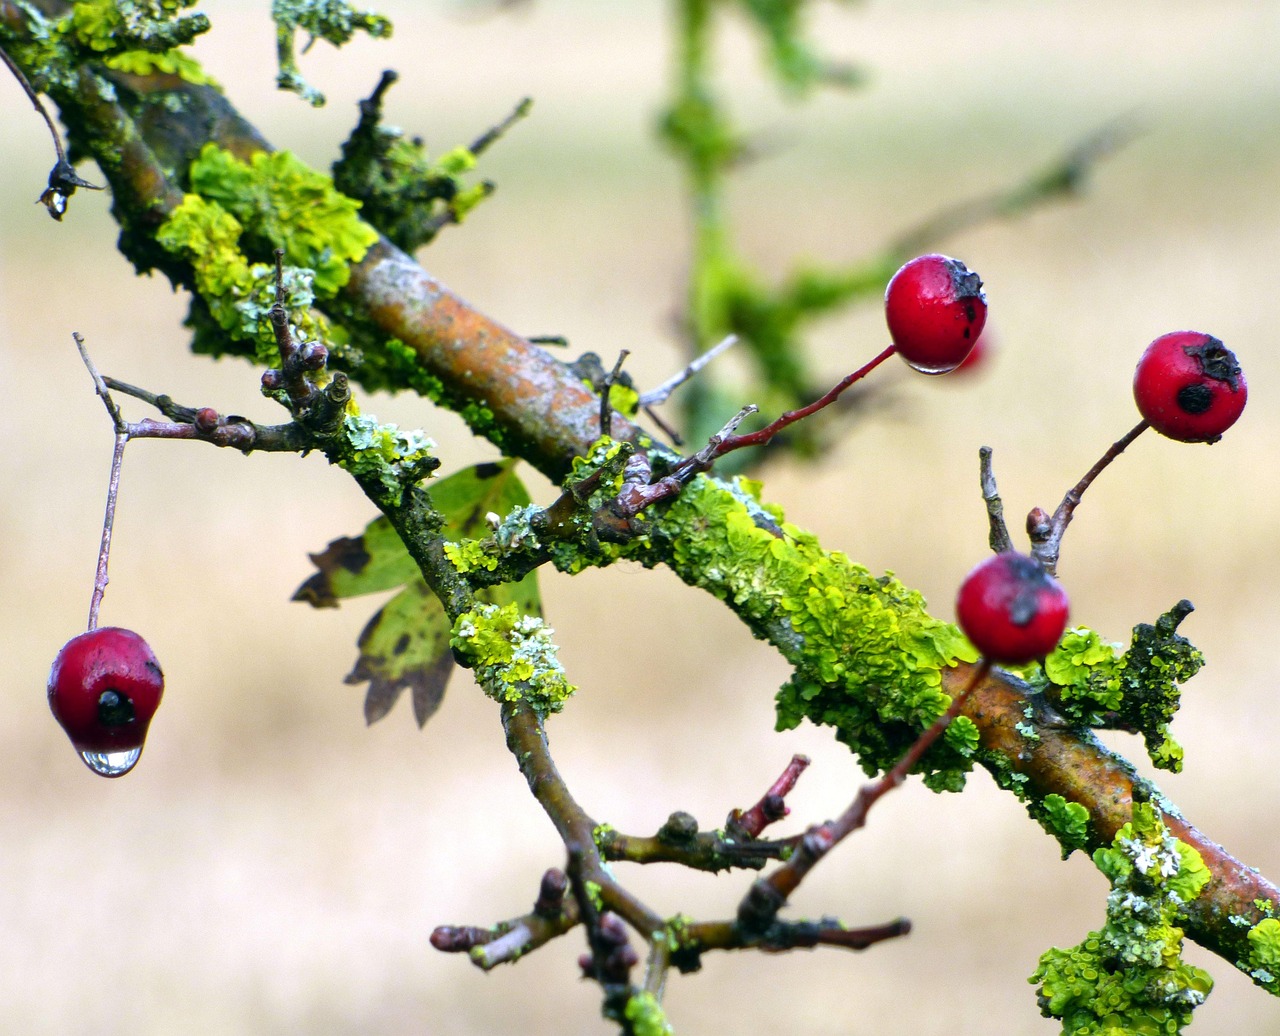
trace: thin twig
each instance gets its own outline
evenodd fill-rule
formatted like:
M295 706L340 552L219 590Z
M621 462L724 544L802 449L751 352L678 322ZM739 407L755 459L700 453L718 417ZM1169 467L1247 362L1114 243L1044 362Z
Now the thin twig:
M2 47L0 47L0 57L17 80L37 111L45 121L51 135L59 164L66 164L66 154L56 125L24 73Z
M879 780L862 786L848 808L835 820L809 828L790 859L771 873L756 880L739 907L739 922L751 930L763 930L773 923L778 912L818 862L849 834L865 825L868 812L879 799L904 782L909 773L960 712L971 691L980 684L990 670L991 662L984 659L975 669L966 687L954 697L948 709L922 733L892 768L885 772Z
M612 411L611 400L611 389L618 379L623 365L630 353L628 349L621 349L613 369L604 377L601 385L600 400L600 433L602 437L610 436Z
M716 358L738 343L739 337L735 334L729 334L718 343L696 357L683 369L653 389L640 396L640 406L646 408L656 406L665 402L676 389L691 378Z
M984 446L979 449L980 465L980 483L982 496L986 504L989 524L989 545L994 553L1011 552L1014 548L1003 514L1003 503L999 495L992 464L992 447Z
M1049 522L1047 530L1043 529L1042 511L1037 507L1028 518L1028 530L1032 540L1032 553L1050 575L1056 575L1062 539L1085 492L1102 471L1113 461L1141 434L1150 426L1144 418L1131 430L1111 445L1108 449L1079 481L1064 496Z

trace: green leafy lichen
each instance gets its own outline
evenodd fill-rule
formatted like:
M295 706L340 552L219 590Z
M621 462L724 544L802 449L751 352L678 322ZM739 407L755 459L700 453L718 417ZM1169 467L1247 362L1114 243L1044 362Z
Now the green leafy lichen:
M189 324L200 327L212 321L214 327L197 334L196 350L216 354L231 351L235 342L263 366L279 362L279 354L269 315L276 297L275 267L264 263L250 263L241 251L242 225L238 219L216 202L189 193L157 232L156 240L164 249L190 263L203 320L188 319ZM324 316L312 308L314 298L312 270L287 264L282 270L285 302L296 340L340 341L343 335Z
M193 6L194 0L77 0L69 14L58 23L58 31L88 50L101 55L113 55L140 50L158 54L189 43L210 28L209 19L203 13L179 14L181 10Z
M1095 851L1094 861L1111 883L1104 928L1090 933L1080 945L1067 950L1055 948L1044 954L1030 982L1039 983L1038 1000L1043 1015L1060 1019L1066 1036L1153 1036L1180 1032L1213 987L1209 974L1181 960L1183 929L1176 923L1185 904L1196 898L1212 876L1196 850L1170 835L1155 807L1150 802L1135 801L1132 821L1120 829L1110 846Z
M1248 933L1249 955L1244 968L1256 983L1276 995L1280 995L1280 919L1269 915L1253 926Z
M788 730L804 720L835 727L838 739L858 753L861 767L870 775L892 766L918 734L946 710L950 700L941 688L942 668L976 659L976 652L955 627L929 616L923 598L891 575L875 576L843 554L824 552L814 536L781 520L780 511L760 506L752 484L737 480L730 485L699 477L651 519L647 540L656 545L652 554L641 544L627 553L646 564L658 554L685 579L731 604L756 635L770 639L796 668L777 696L777 727ZM977 747L977 728L961 716L919 765L929 786L938 790L959 790Z
M300 31L308 35L312 41L320 37L335 46L341 46L349 41L357 31L362 31L375 38L385 38L392 34L392 25L388 18L371 12L357 10L344 0L272 0L272 16L277 28L277 55L279 70L276 82L279 88L297 93L310 104L318 107L324 104L324 95L309 85L299 72L294 51L296 33Z
M552 631L539 617L523 614L515 604L500 606L489 604L480 606L459 616L452 627L451 646L475 671L479 682L489 696L505 702L524 701L542 717L560 710L576 688L569 683L557 656L558 650L551 638Z
M1084 848L1087 843L1089 814L1088 809L1080 803L1067 801L1061 794L1051 793L1030 807L1029 811L1062 845L1064 860L1074 850Z
M398 493L417 482L438 464L433 455L436 443L419 430L403 430L393 424L380 424L373 418L349 413L344 420L345 448L337 453L337 462L359 479L377 481L388 493Z
M341 195L328 177L313 171L289 151L256 152L247 163L212 143L206 145L190 168L190 189L234 215L246 232L268 249L284 248L286 264L309 268L314 272L314 289L319 299L331 298L348 282L350 265L360 260L377 239L377 232L358 217L359 202Z
M1180 704L1180 687L1204 665L1203 654L1175 631L1192 606L1183 600L1155 623L1135 626L1129 650L1120 655L1119 646L1103 642L1096 632L1086 629L1069 630L1057 648L1044 660L1043 677L1031 676L1032 682L1054 693L1056 706L1071 720L1084 726L1125 729L1140 733L1155 766L1177 772L1182 769L1183 749L1169 734L1169 726Z

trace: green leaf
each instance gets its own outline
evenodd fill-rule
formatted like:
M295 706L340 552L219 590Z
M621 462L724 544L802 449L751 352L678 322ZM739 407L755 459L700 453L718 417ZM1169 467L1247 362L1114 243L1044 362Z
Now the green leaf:
M308 555L318 571L304 582L294 594L293 600L309 602L313 607L337 607L340 599L391 589L403 585L418 576L418 568L386 518L380 517L369 524L360 536L332 540L323 553Z
M451 625L440 603L421 579L415 579L373 616L358 640L359 658L344 682L351 684L369 683L364 705L365 719L370 724L382 718L391 710L406 688L411 688L414 713L420 728L438 708L454 664L449 645Z
M369 683L364 704L366 722L371 724L387 715L407 688L411 689L414 713L420 727L438 709L454 664L449 645L450 623L439 602L428 589L407 549L384 516L372 521L359 536L334 539L321 553L309 555L318 570L297 589L293 598L316 607L337 607L342 599L404 587L369 621L358 640L359 656L345 683ZM445 539L481 538L489 533L488 514L503 514L530 503L529 494L515 473L514 460L470 466L435 483L429 491L434 505L443 514ZM479 600L501 606L515 604L522 615L542 615L536 573L532 572L519 582L478 591Z

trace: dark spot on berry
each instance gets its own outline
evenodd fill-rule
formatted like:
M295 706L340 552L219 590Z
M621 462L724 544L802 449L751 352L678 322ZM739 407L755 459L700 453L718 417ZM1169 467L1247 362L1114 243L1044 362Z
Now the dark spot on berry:
M1233 352L1225 347L1221 341L1211 336L1206 336L1206 340L1201 345L1184 347L1186 354L1197 359L1204 375L1215 380L1227 383L1233 391L1238 391L1241 369ZM1193 413L1198 413L1203 411L1189 411Z
M135 720L135 712L133 703L129 697L111 689L107 689L99 696L97 708L99 722L105 727L117 727L127 725Z
M1026 556L1014 556L1009 563L1010 573L1018 583L1018 590L1010 603L1009 614L1010 621L1017 626L1026 626L1035 619L1039 611L1039 592L1049 584L1049 577L1040 563Z
M1185 412L1192 415L1202 414L1209 410L1213 402L1213 391L1201 381L1180 388L1176 396L1177 405Z
M948 259L947 264L952 284L953 291L958 299L982 297L982 282L979 275L969 270L961 261L954 259Z
M410 643L410 636L407 634L402 634L394 646L392 651L393 655L401 655L406 651Z
M976 309L971 302L966 305L966 320L971 324L976 321L977 317ZM969 337L970 330L967 326L964 333L966 338Z
M970 327L966 326L963 331L963 336L967 341L971 336L971 332Z

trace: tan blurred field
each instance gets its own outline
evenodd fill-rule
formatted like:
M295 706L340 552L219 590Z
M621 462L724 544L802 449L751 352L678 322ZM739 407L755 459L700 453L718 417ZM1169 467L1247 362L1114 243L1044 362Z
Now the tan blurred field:
M542 868L561 863L560 846L502 746L495 708L460 677L424 734L403 707L366 730L356 690L341 684L374 601L318 613L287 601L314 551L372 516L352 482L316 458L249 457L187 444L137 443L128 453L105 621L142 631L165 664L169 692L138 770L120 782L97 780L76 759L43 700L48 663L87 609L112 437L69 337L80 330L105 372L197 404L275 421L248 366L188 355L181 298L119 258L104 197L77 194L62 226L33 205L52 159L43 127L16 86L0 76L6 145L0 213L0 375L4 376L0 679L11 705L0 735L9 775L0 792L0 1028L28 1034L584 1034L604 1032L594 986L573 980L576 934L488 977L426 944L437 923L487 923L528 909ZM889 0L822 11L824 46L870 72L870 88L790 107L759 82L753 45L735 32L724 55L746 122L786 146L745 173L734 198L745 248L765 269L781 273L795 257L854 258L933 210L1027 175L1105 119L1135 111L1148 131L1098 172L1085 197L947 243L986 279L1000 349L988 377L950 383L896 376L895 409L861 423L820 466L771 469L767 495L832 547L921 588L945 617L958 580L986 549L975 450L990 443L1010 513L1049 506L1135 418L1128 384L1138 351L1157 333L1188 326L1213 331L1239 353L1252 401L1238 428L1211 450L1144 436L1089 495L1067 540L1063 570L1077 619L1119 640L1185 595L1199 608L1185 628L1211 663L1190 687L1175 732L1186 747L1186 773L1160 780L1192 821L1274 879L1280 877L1280 728L1271 640L1278 624L1280 353L1276 331L1280 209L1280 7L1276 0L1167 0L1157 3ZM547 0L483 18L450 4L387 3L396 38L308 54L303 69L331 100L319 113L275 91L267 3L206 2L216 28L198 52L268 139L326 167L382 68L399 69L389 117L443 149L469 140L529 93L535 113L489 156L496 197L424 254L426 266L482 309L524 333L566 333L576 349L632 349L632 374L653 385L679 362L669 328L687 248L677 172L652 139L666 76L665 4ZM913 784L891 797L797 896L796 914L835 913L852 925L910 915L913 935L861 955L709 956L701 976L672 979L667 1002L678 1032L891 1036L1051 1033L1025 980L1046 947L1072 944L1102 921L1105 882L1083 858L1065 862L1014 801L977 773L963 797L935 797ZM855 762L820 729L772 734L772 698L785 667L715 603L665 574L626 569L544 580L544 596L580 699L550 727L560 765L590 812L626 831L650 832L675 808L712 825L759 794L794 751L815 758L792 800L799 822L837 813L859 783ZM1224 962L1192 948L1220 982L1193 1029L1204 1036L1280 1033L1280 1006ZM651 871L633 881L659 910L718 917L732 910L748 879ZM430 431L450 468L494 455L450 416L405 398L370 401L367 410ZM881 348L882 320L874 305L822 327L813 344L833 377Z

